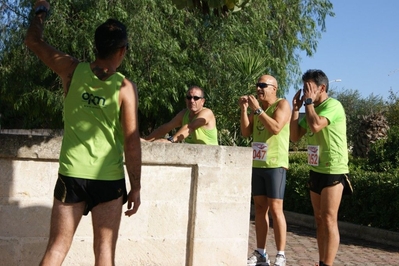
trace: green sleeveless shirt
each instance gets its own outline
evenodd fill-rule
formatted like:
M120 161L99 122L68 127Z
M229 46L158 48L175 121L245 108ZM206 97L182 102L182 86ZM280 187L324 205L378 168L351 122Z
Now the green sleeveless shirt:
M211 129L205 129L202 127L197 128L197 129L188 136L184 141L185 143L196 144L217 145L218 145L217 127L215 125L215 128ZM190 110L187 110L183 117L182 123L182 127L183 126L189 123L189 116ZM195 119L196 117L192 118Z
M259 115L254 115L253 124L253 141L252 145L253 149L253 168L274 168L283 167L288 169L289 138L289 123L286 124L277 135L270 133L265 127L259 119ZM272 117L278 103L282 99L278 99L275 103L270 106L265 110L265 114Z
M100 80L92 71L89 63L79 63L75 70L71 82L69 90L64 102L64 133L59 161L60 162L59 173L66 176L97 180L119 180L124 178L123 157L123 134L120 119L119 93L124 76L117 72L104 81Z

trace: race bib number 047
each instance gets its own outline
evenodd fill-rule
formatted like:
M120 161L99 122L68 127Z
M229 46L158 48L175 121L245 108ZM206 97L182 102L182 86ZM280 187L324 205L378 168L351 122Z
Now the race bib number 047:
M312 166L318 166L319 164L319 146L317 145L308 145L308 164Z
M253 160L260 161L266 161L267 155L268 146L266 143L258 142L254 142L252 143L253 153Z

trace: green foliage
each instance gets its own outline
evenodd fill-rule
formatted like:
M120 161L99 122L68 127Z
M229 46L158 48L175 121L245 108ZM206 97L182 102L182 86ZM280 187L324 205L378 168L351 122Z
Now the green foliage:
M115 17L128 25L130 49L119 70L139 86L139 121L142 135L146 135L156 127L168 121L185 106L184 94L191 85L203 87L206 95L206 106L213 110L217 118L217 126L221 134L220 145L248 145L249 140L240 137L238 96L253 93L255 88L251 86L261 74L268 73L274 75L279 82L279 95L284 96L291 84L296 83L300 74L298 53L303 49L310 55L315 51L320 32L325 30L324 19L328 16L333 16L331 3L326 0L305 0L253 1L239 12L230 12L225 16L211 12L205 13L196 8L184 8L180 10L170 1L140 0L131 1L113 0L83 1L71 0L51 2L51 15L46 22L44 37L51 45L83 61L93 61L93 38L95 28L109 17ZM16 26L0 37L0 71L1 85L0 112L2 116L1 127L6 128L28 128L59 127L62 123L61 83L57 76L27 50L23 42L32 5L31 1L21 0L13 5L14 9L4 7L9 16L0 21L2 33L10 25ZM234 5L244 5L244 1L234 1ZM50 108L42 115L37 116L44 108ZM1 0L1 3L11 3L11 0Z
M172 0L172 3L179 9L185 8L189 10L196 10L205 14L209 14L211 13L219 15L227 15L229 10L235 12L240 10L244 7L249 5L251 2L251 0Z
M307 149L307 139L304 137L299 140L300 141L294 142L290 141L289 146L289 150L292 151L303 151Z
M399 160L399 149L398 151L399 143L399 126L392 126L388 131L388 135L386 139L382 139L372 144L369 152L368 159L368 169L379 172L383 172L390 171L398 167L397 163Z
M349 196L344 196L340 207L339 220L357 224L395 231L399 231L399 169L394 169L384 172L374 172L360 169L365 167L356 167L356 169L350 169L350 173L351 181L354 191L353 195Z
M313 213L312 207L310 202L310 198L308 186L309 168L307 161L307 152L295 152L289 154L289 169L287 172L286 184L286 188L284 200L284 209L290 211L306 214L312 215Z
M231 54L231 71L224 75L226 84L232 84L225 89L216 91L211 93L210 97L213 103L213 110L216 115L216 117L220 131L220 138L219 143L226 145L248 146L251 141L251 138L246 139L241 136L240 127L240 110L238 107L238 100L240 96L256 93L255 92L254 84L258 77L267 72L266 65L266 60L259 52L255 51L248 47L242 51L237 51ZM233 104L234 108L226 108L226 106L230 106Z
M7 7L6 11L12 14L2 19L0 28L7 33L1 36L0 44L4 44L5 48L0 50L0 79L4 82L0 83L0 112L2 116L1 124L2 128L62 128L62 87L59 77L28 51L24 44L25 33L31 14L33 5L31 1L20 1L14 5L5 0L1 2ZM82 60L94 60L92 36L100 18L115 14L115 10L118 10L118 5L112 6L112 10L104 9L108 1L55 1L51 7L51 15L47 20L44 34L46 41L58 49L70 54ZM6 29L8 25L15 25L12 31Z
M390 89L388 100L386 104L387 106L386 115L388 122L390 126L399 125L399 99L398 95L391 90Z
M329 95L335 98L340 101L343 106L345 110L346 116L348 146L353 146L356 138L357 131L360 125L362 116L367 115L371 113L377 113L386 109L386 106L381 96L371 95L365 98L363 98L358 90L344 90L340 91L329 91Z

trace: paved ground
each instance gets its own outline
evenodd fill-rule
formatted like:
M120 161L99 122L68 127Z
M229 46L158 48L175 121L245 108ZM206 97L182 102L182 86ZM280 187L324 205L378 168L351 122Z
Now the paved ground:
M367 265L365 266L384 265L399 265L399 248L395 247L347 237L341 235L341 242L334 265L340 266ZM287 266L293 265L306 266L314 266L318 259L317 246L315 236L315 230L307 228L303 226L293 225L288 224L287 231L287 243L285 252L287 257ZM267 249L272 263L273 263L276 250L272 228L270 228L267 240ZM248 253L250 253L256 248L255 237L255 231L254 222L251 220L249 235Z

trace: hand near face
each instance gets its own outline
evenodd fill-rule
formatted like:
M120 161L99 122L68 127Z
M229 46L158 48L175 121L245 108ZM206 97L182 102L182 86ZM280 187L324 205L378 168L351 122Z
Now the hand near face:
M314 102L317 98L318 87L315 82L305 82L303 88L303 95L304 93L303 99L311 98Z
M259 108L260 106L258 101L254 95L249 95L248 98L248 102L249 106L253 111Z
M299 111L299 110L303 104L303 97L304 99L303 95L301 98L301 93L302 89L298 90L296 94L294 96L292 102L293 106L293 110L295 111Z
M248 106L249 106L248 103L248 96L241 96L239 99L239 105L242 111L243 110L247 110Z

